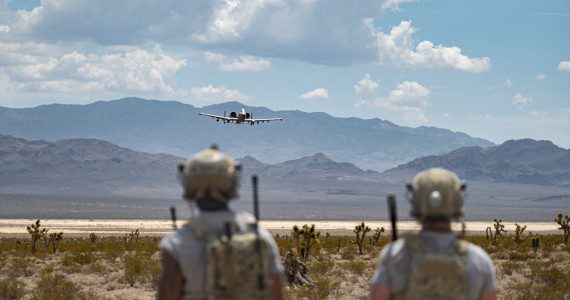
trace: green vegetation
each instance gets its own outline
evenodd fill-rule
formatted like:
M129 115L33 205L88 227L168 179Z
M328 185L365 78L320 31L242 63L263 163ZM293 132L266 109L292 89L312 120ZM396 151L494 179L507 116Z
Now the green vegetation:
M555 220L556 223L560 225L560 230L563 230L563 232L565 244L568 244L568 240L570 236L570 217L569 215L565 215L563 220L563 216L561 212Z
M135 230L130 232L131 233L126 233L123 238L124 246L125 246L125 250L130 250L133 243L134 242L138 242L140 238L140 234L138 229Z
M295 245L297 250L297 255L303 259L307 259L310 255L312 247L316 244L320 242L318 238L320 237L320 232L316 231L315 225L313 223L310 227L306 224L301 228L295 225L292 229L292 236L295 241Z
M494 224L493 224L495 232L494 231L494 235L492 239L494 244L495 242L496 244L497 238L498 236L502 236L503 231L504 233L508 232L504 229L505 227L506 226L502 224L502 220L494 219Z
M77 299L78 294L80 293L80 289L74 285L74 283L67 279L63 274L55 273L43 273L40 277L36 287L33 291L32 294L33 299L60 300L68 300Z
M528 226L522 226L522 227L517 223L515 224L516 228L515 229L514 240L516 244L523 242L526 238L527 236L524 235L524 232L527 227Z
M5 279L0 279L0 299L20 299L24 296L25 292L25 286L24 282L16 278L12 277L9 277Z
M379 228L376 228L373 234L373 237L374 245L377 246L381 237L382 233L386 232L385 231L385 228L383 227Z
M53 233L49 234L49 242L48 242L51 246L54 254L55 253L56 253L58 249L60 241L62 240L63 236L63 232L58 232L60 233Z
M36 244L38 240L44 236L48 229L42 228L41 227L39 218L36 222L26 228L30 236L31 241L30 246L31 244L31 252L34 253L36 252Z
M92 242L90 243L95 243L98 237L95 233L90 233L89 236L89 240Z
M160 266L157 237L142 236L137 229L119 237L98 237L94 240L90 234L82 238L74 238L61 235L54 252L51 240L48 248L39 247L31 254L34 235L25 240L3 239L0 243L0 299L88 299L104 297L115 298L131 298L135 295L145 299L154 297ZM365 242L365 235L373 230L361 223L356 226L352 236L334 236L323 234L325 238L319 239L320 234L314 226L294 227L290 235L275 236L285 266L287 287L285 293L287 299L365 298L369 290L369 282L373 275L380 250L390 241L388 237L382 235L384 228L376 228L371 235L371 243ZM498 273L499 299L570 299L568 271L570 267L570 246L566 245L566 235L525 235L525 227L516 223L515 228L506 228L498 219L493 226L498 234L489 228L487 235L466 236L465 239L480 246L491 255ZM41 236L42 229L37 221L30 228ZM560 218L562 227L566 220Z
M370 227L366 226L364 222L362 222L362 223L356 226L354 230L354 232L356 236L356 240L355 242L358 246L359 254L362 255L363 253L362 249L363 243L366 233L371 231Z

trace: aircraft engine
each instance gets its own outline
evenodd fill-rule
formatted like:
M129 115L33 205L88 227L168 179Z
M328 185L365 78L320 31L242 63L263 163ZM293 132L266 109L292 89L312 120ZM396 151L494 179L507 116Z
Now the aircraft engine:
M246 119L249 119L251 115L249 114L251 113L246 113L245 115Z
M237 117L237 113L235 112L231 112L229 116L233 118L236 118Z

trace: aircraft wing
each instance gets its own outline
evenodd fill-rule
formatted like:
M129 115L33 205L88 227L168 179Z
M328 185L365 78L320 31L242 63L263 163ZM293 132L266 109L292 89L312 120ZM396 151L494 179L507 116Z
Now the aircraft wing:
M281 118L269 118L267 119L246 119L245 122L247 122L251 124L257 124L266 122L277 121L283 121L283 119Z
M236 118L228 117L215 115L204 113L199 113L199 115L201 115L209 117L213 119L219 120L223 120L223 121L228 123L229 122L234 122L238 119Z

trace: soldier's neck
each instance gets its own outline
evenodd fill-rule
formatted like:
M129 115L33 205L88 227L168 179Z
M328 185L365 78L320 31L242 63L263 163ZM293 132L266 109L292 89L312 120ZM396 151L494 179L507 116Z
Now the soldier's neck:
M447 221L424 221L420 224L422 225L422 230L432 231L443 232L451 232L451 222Z
M228 203L223 201L219 201L214 199L209 199L205 198L203 199L199 199L196 203L197 207L202 211L208 212L225 211L229 210Z

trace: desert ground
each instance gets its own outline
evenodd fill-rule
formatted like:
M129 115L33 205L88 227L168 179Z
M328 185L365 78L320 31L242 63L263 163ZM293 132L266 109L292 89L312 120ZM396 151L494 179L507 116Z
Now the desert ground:
M157 281L160 271L158 244L161 237L172 230L172 222L141 220L41 220L41 228L49 229L48 234L37 237L36 252L31 252L31 240L26 228L35 220L0 220L0 299L154 299L156 295ZM371 230L362 240L362 255L358 248L354 228L359 222L314 222L316 231L320 233L315 239L299 237L301 244L308 242L312 245L307 256L296 247L297 241L291 229L293 225L302 226L308 222L284 221L265 221L260 225L272 232L278 244L283 263L287 266L287 256L298 259L303 267L286 276L285 299L363 299L368 296L369 286L380 251L390 240L388 222L364 222ZM570 299L568 271L570 267L570 249L556 223L529 222L520 240L515 241L515 223L503 223L507 232L497 236L496 240L486 235L484 230L493 222L468 222L464 238L484 248L491 255L497 271L500 299ZM410 222L402 222L397 225L403 231L417 230L417 224ZM61 241L52 242L49 233L64 232ZM376 240L373 234L376 228L386 228ZM531 238L538 238L538 248L531 245ZM454 229L460 234L461 224L455 224Z
M166 220L89 220L48 219L42 220L42 224L53 231L61 231L67 236L81 237L93 232L101 236L118 236L137 229L144 235L157 236L165 235L172 230L173 222ZM301 221L261 221L260 226L268 230L273 234L287 235L293 226L306 223L313 224L324 234L328 233L332 235L352 235L354 227L359 221L317 221L313 222ZM0 237L28 237L26 227L36 220L30 219L0 219ZM514 228L516 223L527 225L526 231L541 234L555 234L559 232L557 223L552 222L502 222L508 228ZM467 233L474 235L484 235L486 227L491 226L491 222L474 221L465 223ZM411 231L419 229L419 223L412 221L402 221L397 223L398 231ZM383 227L387 230L390 229L390 224L387 220L382 222L374 221L364 221L371 228ZM461 223L455 221L452 228L457 231L461 230ZM178 219L177 226L181 226L187 221Z

